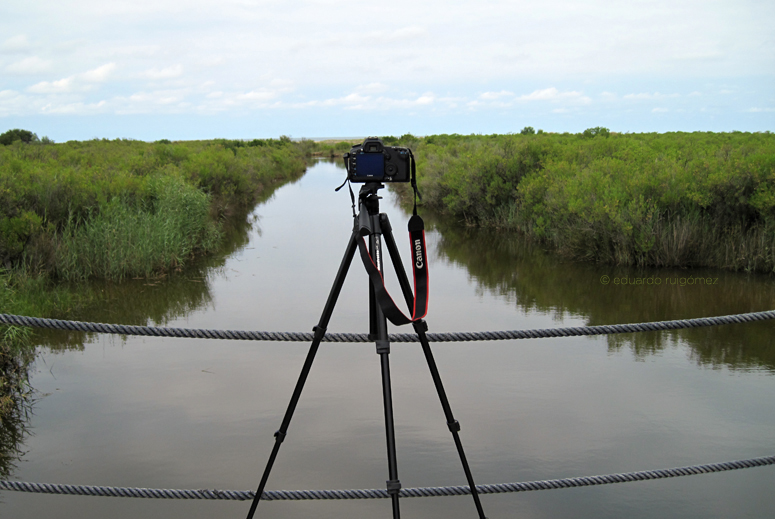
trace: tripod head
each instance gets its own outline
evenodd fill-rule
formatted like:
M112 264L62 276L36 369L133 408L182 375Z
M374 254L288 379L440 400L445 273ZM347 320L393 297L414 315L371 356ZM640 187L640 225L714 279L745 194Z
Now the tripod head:
M374 230L372 224L372 216L379 214L379 201L381 198L378 194L378 190L384 188L384 184L377 182L370 182L363 185L359 192L359 210L358 219L359 235L364 236L373 234Z
M367 207L372 204L378 204L378 200L382 197L377 196L378 194L378 190L383 188L386 186L379 182L369 182L364 184L361 188L359 192L359 202L362 204L367 204Z

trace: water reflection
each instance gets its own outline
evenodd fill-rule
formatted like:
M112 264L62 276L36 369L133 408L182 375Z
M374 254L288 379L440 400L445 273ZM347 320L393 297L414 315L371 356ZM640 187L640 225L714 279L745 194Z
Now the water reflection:
M271 200L276 190L287 182L268 186L261 191L256 206L231 212L222 224L224 236L220 250L212 255L196 259L184 269L156 279L132 279L121 282L96 281L72 285L71 290L80 294L80 300L93 301L67 317L72 320L133 325L163 326L176 319L209 305L212 301L211 280L222 273L222 269L228 258L246 247L252 234L261 235L259 217L254 212L256 207ZM85 344L93 342L99 334L74 331L46 330L35 330L34 340L37 345L47 347L54 351L82 350ZM289 181L293 184L299 180L300 176Z
M27 381L27 367L31 359L31 355L19 355L11 356L0 352L0 369L3 373L3 380L4 384L0 386L0 478L4 479L8 477L24 454L23 441L29 433L29 423L33 401L29 385Z
M481 293L488 291L503 297L525 311L585 317L588 325L595 325L683 319L769 310L775 308L775 281L772 277L704 269L660 269L644 270L565 262L531 242L511 233L463 227L433 215L425 218L440 235L437 252L440 258L465 267ZM714 367L725 366L734 369L764 369L775 372L775 329L770 321L685 330L614 335L607 338L611 351L629 346L638 358L657 353L681 340L691 347L691 356L697 363Z

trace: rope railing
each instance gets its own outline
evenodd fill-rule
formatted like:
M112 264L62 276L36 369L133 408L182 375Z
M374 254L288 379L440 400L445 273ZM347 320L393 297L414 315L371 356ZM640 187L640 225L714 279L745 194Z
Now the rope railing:
M682 329L751 322L775 319L775 310L704 318L625 324L509 331L430 333L426 337L432 342L477 341L602 335ZM128 335L161 337L306 342L313 341L313 334L306 332L273 332L195 329L141 326L85 322L41 318L0 313L0 324L61 330ZM669 478L756 467L775 464L775 456L762 457L721 463L636 472L516 483L477 485L477 492L485 494L568 488ZM251 500L256 494L252 491L201 489L160 489L52 484L0 480L0 490L54 494L93 496L180 499ZM261 500L348 499L369 499L390 497L386 489L358 489L354 490L327 490L265 491ZM471 493L468 486L404 488L400 490L400 497L422 497L464 495ZM325 333L324 342L371 342L367 334L345 333ZM415 334L389 334L390 342L419 342L419 337Z
M775 310L702 318L638 323L526 330L469 332L426 333L429 342L483 341L603 335L652 331L673 330L742 323L775 319ZM0 314L0 324L61 330L141 336L237 340L311 342L314 334L310 332L277 332L198 329L140 326L86 322L52 319L5 314ZM326 333L322 341L327 342L371 342L366 333ZM411 333L389 334L390 342L420 342L417 334Z
M655 470L526 482L476 485L479 494L490 494L571 488L640 481L645 481L758 467L775 464L775 455L720 463ZM256 492L248 490L244 491L207 489L165 489L72 485L10 481L0 481L0 490L50 494L111 497L218 500L252 500ZM347 490L293 490L265 491L261 499L266 501L289 500L333 500L356 499L381 499L390 497L386 489L351 489ZM401 488L399 496L403 498L414 497L434 497L467 495L471 492L469 486Z

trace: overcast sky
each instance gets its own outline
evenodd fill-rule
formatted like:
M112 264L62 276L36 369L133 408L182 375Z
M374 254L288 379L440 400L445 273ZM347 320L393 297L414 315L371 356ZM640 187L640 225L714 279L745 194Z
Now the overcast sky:
M517 132L525 126L560 132L603 126L619 132L670 131L775 131L775 3L771 0L668 0L414 1L380 2L237 0L3 0L0 6L0 132L17 126L59 141L92 137L154 139L358 136L370 134L495 133Z

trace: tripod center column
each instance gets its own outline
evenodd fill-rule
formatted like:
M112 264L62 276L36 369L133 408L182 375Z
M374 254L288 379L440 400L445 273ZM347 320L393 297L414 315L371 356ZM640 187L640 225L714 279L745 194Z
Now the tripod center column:
M380 357L383 392L383 397L389 478L386 482L386 487L392 501L393 519L400 519L399 494L401 486L398 475L392 397L391 379L389 362L390 344L388 338L387 319L373 295L370 299L370 313L376 334L376 351ZM381 246L382 231L380 221L378 199L375 193L365 199L365 203L369 218L364 218L369 224L370 229L369 244L370 253L379 272L383 273L383 262Z

